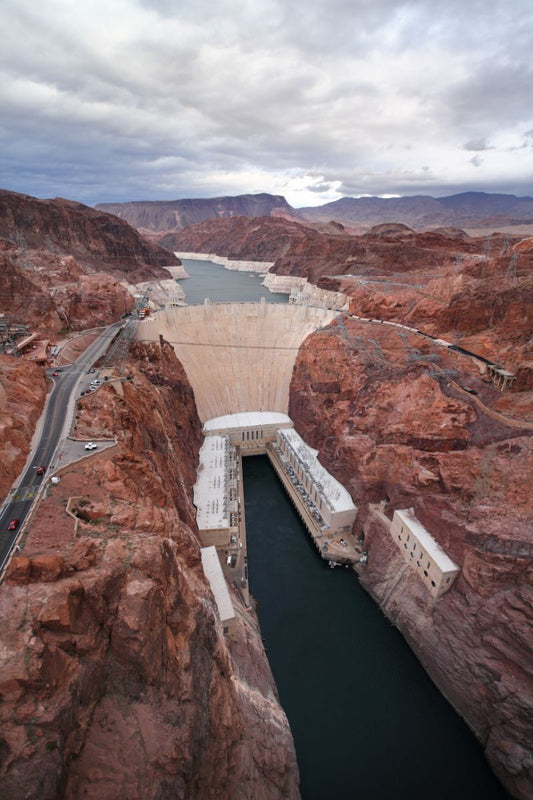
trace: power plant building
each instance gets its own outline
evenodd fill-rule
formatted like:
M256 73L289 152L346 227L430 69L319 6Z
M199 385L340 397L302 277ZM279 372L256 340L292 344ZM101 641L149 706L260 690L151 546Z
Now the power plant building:
M235 448L230 444L229 436L205 436L199 455L199 463L196 482L193 489L193 501L197 510L196 519L202 545L220 547L229 546L230 536L238 532L238 480L239 472Z
M314 504L313 515L320 517L323 524L323 529L327 529L329 534L350 532L357 513L357 508L354 504L349 493L320 463L318 459L318 451L308 446L293 428L287 428L278 430L276 442L278 454L287 471L293 471L307 497Z
M252 412L243 412L226 415L208 420L204 425L203 430L205 436L218 435L227 435L232 446L239 447L243 455L265 452L267 443L276 441L277 432L280 428L293 427L293 423L289 416L283 413L270 411L256 411Z
M432 595L438 597L445 593L451 586L460 570L458 566L452 561L439 544L416 517L411 509L394 510L393 518L390 528L390 532L405 559L421 578Z

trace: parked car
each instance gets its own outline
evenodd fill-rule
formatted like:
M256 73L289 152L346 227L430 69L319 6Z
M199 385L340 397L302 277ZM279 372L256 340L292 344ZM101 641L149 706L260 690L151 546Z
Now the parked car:
M57 370L55 371L53 371L52 375L54 376L58 376L59 374Z
M19 524L20 520L17 518L13 518L9 523L8 528L6 528L10 531L16 530Z
M93 442L88 442L90 443L85 444L85 449L88 450L93 450L97 448L97 444Z

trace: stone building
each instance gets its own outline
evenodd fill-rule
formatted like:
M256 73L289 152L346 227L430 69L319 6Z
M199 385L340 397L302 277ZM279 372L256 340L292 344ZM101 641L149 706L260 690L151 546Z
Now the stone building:
M416 517L411 509L394 510L393 518L390 528L390 532L404 558L417 573L433 596L438 597L445 593L451 586L460 570Z

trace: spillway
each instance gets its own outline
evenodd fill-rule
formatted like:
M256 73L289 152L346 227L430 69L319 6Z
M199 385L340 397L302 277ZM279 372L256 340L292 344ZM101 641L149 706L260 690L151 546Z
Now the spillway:
M215 417L253 410L264 410L288 413L289 386L299 346L310 333L330 323L337 315L336 311L302 306L260 303L207 303L203 305L169 308L160 311L138 324L137 340L158 341L160 335L172 345L186 372L194 391L199 416L202 422Z

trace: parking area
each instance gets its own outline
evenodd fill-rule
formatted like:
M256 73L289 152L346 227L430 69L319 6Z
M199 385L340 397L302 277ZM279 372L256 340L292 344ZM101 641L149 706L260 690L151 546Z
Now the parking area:
M115 439L110 440L92 441L84 441L67 438L63 443L63 445L57 454L53 464L50 467L50 471L53 472L90 455L94 455L116 445Z

